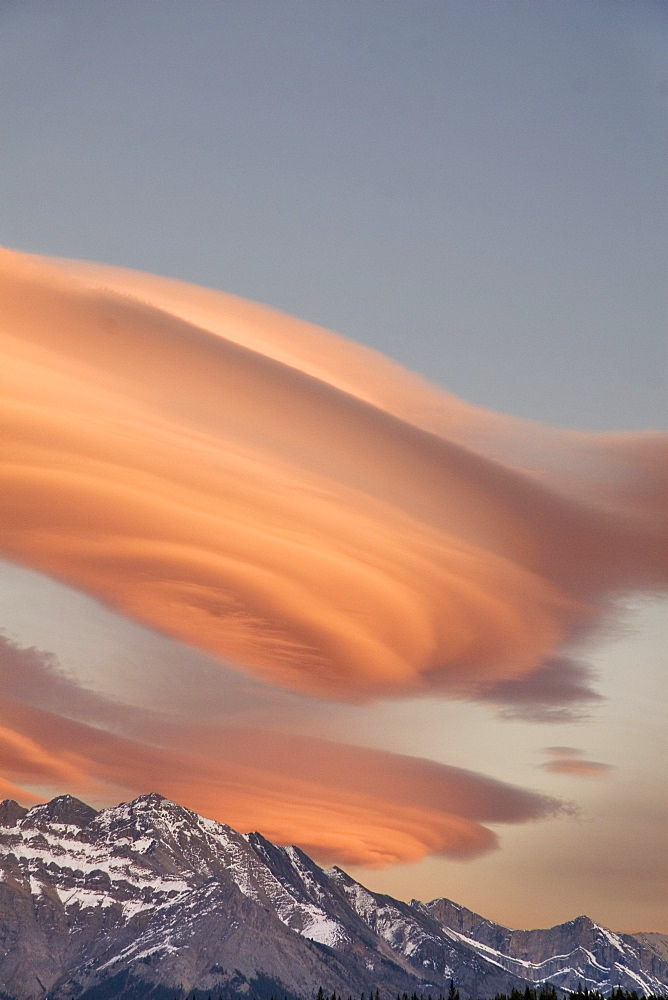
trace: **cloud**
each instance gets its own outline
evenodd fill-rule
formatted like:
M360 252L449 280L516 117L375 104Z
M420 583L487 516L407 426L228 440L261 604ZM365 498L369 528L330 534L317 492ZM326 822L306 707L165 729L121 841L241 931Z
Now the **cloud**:
M126 717L130 736L69 718L91 703L98 718L117 723L124 718L118 703L76 688L75 682L59 673L57 661L49 654L4 640L0 645L0 677L15 689L21 665L27 665L30 682L23 691L24 698L43 703L45 694L57 689L64 696L58 713L4 693L0 696L0 763L2 787L12 798L35 800L15 786L17 781L104 802L156 790L198 811L244 831L257 829L278 843L296 843L321 859L377 867L439 853L464 860L496 848L497 835L484 824L529 822L551 816L565 808L558 800L521 789L476 773L420 759L301 736L237 727L210 727L205 720L185 722L134 708Z
M2 695L38 708L44 708L71 719L84 721L103 728L132 734L144 732L151 719L156 727L164 724L166 720L161 716L108 697L82 685L63 670L58 658L49 652L32 647L25 647L0 631L0 678Z
M587 665L565 658L554 658L546 662L530 674L522 678L500 681L486 689L477 693L476 700L492 703L500 709L500 714L508 718L543 723L559 723L576 721L584 716L584 705L603 701L603 697L590 685L594 673Z
M582 750L572 747L556 746L545 748L543 752L547 754L551 759L538 765L542 769L552 773L564 774L577 777L605 777L615 766L606 763L584 759Z
M19 801L30 805L39 803L43 800L37 795L8 781L0 776L0 800L9 800Z
M595 697L575 668L557 667L564 650L592 633L621 591L664 587L668 579L660 474L667 444L661 435L582 435L541 428L466 406L371 352L311 326L231 297L158 278L68 262L47 262L3 251L0 284L4 330L0 344L9 392L3 417L2 518L0 548L6 557L77 587L126 615L276 685L323 697L353 701L428 692L493 700L533 714Z

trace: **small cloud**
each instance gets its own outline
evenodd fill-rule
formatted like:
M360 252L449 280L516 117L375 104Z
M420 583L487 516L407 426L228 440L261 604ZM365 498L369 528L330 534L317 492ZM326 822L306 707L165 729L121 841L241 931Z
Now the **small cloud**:
M574 747L556 746L544 748L543 752L552 758L538 765L542 769L552 773L564 774L579 777L603 777L613 770L614 766L606 763L584 759L584 751Z

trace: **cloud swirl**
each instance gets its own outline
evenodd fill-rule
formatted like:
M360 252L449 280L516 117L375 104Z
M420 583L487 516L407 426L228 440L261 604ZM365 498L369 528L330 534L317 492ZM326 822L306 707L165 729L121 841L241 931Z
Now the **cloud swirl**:
M0 253L1 350L8 392L3 406L2 515L0 549L6 557L81 589L124 614L277 685L328 698L350 700L433 691L508 703L516 683L518 703L540 703L541 677L548 677L547 702L554 703L555 683L547 665L598 625L616 595L630 589L660 590L668 580L666 529L663 508L666 441L661 435L585 435L540 428L465 405L373 353L317 328L222 294L115 269Z

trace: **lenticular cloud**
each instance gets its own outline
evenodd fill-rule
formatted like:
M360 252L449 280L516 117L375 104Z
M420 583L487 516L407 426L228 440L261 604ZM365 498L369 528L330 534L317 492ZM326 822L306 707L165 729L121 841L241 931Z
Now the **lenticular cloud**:
M116 701L80 686L63 672L53 654L19 645L0 635L0 795L27 801L38 801L21 783L96 799L131 798L153 788L183 804L242 831L258 830L277 843L297 844L322 860L382 867L398 862L411 862L430 854L468 860L498 847L497 836L488 825L525 823L567 813L566 804L478 773L423 759L261 728L211 724L205 718L177 719Z
M540 676L545 664L596 626L612 597L628 589L661 589L668 579L661 471L667 444L660 435L592 435L546 429L467 406L378 355L323 330L233 297L181 283L106 267L1 252L2 365L8 390L3 416L1 551L6 557L76 586L130 617L279 685L326 697L350 700L439 689L459 697L484 696L500 684Z

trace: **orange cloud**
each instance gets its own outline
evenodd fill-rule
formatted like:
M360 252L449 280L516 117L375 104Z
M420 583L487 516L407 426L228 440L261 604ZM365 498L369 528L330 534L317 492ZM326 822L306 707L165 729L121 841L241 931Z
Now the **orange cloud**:
M40 783L43 779L49 782L80 782L83 778L82 770L59 755L50 753L41 745L31 738L11 729L0 726L0 759L4 768L24 781Z
M534 679L531 701L538 701L546 664L595 625L620 590L660 587L668 580L659 460L667 448L661 436L600 436L551 431L468 407L374 354L321 330L230 297L157 278L69 262L47 262L4 251L0 276L3 366L9 389L3 416L1 551L9 558L76 586L130 617L260 676L272 684L341 700L439 690L460 697L493 696L526 700L526 679Z
M0 778L0 800L11 799L25 803L36 804L43 800L33 793L28 791L1 777Z
M367 752L361 751L355 762L360 774L350 789L323 769L318 777L301 775L299 767L277 766L271 755L283 738L253 733L257 745L253 754L245 746L239 755L234 732L222 734L218 756L185 748L194 732L184 733L180 745L168 747L141 743L4 699L0 699L0 719L17 727L11 740L11 755L0 744L0 763L7 778L28 775L30 782L97 798L121 798L156 790L200 812L243 830L257 829L278 843L296 843L322 858L377 867L400 861L412 861L433 853L468 858L496 847L496 836L481 823L462 814L461 805L469 782L476 797L488 781L490 799L509 797L506 811L510 822L548 815L558 805L552 800L464 772L457 778L461 787L448 809L448 795L439 784L440 775L448 779L448 768L416 760L410 765L421 778L422 790L415 798L399 788L374 789L372 781L363 774ZM83 763L81 771L56 772L52 765L54 754L62 751ZM375 771L386 771L388 784L392 787L392 770L402 759L375 751ZM305 748L316 761L321 749L314 739ZM434 793L434 805L421 801L428 785ZM356 757L354 748L342 748L347 762ZM336 757L337 748L329 747L324 754ZM492 817L499 810L490 806Z
M296 843L321 859L379 867L436 853L467 859L497 847L496 835L485 824L529 822L549 816L563 808L559 801L465 770L410 757L287 734L230 727L213 730L203 721L185 723L139 710L140 721L128 712L127 728L142 731L143 739L109 731L104 724L123 727L125 707L85 690L57 672L54 658L0 638L0 674L7 682L5 688L16 691L25 668L32 685L29 697L40 702L55 694L61 712L48 711L4 693L0 696L0 772L9 798L27 798L13 783L19 781L105 802L156 790L198 811L244 831L257 829L277 843ZM97 727L66 716L66 704L75 713L83 712L103 723Z

